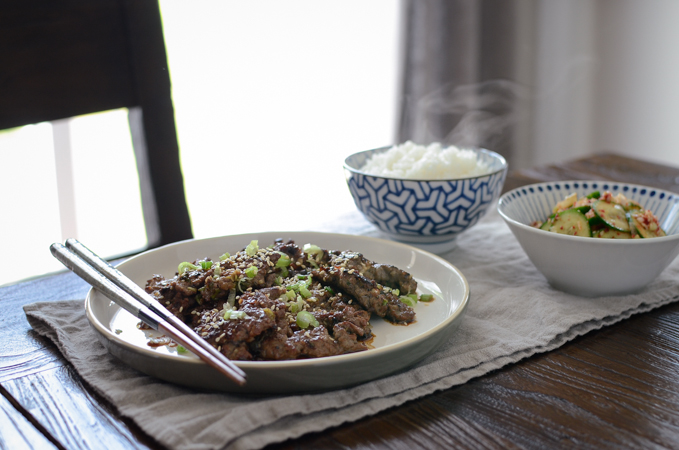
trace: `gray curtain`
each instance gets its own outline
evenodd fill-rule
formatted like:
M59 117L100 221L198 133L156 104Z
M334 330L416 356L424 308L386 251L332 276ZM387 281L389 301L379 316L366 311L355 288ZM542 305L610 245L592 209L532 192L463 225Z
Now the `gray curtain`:
M503 154L511 166L516 158L520 132L517 127L525 113L522 103L526 96L519 81L522 61L521 46L526 30L521 28L522 17L528 10L522 0L404 0L403 20L404 36L403 45L400 117L397 140L402 143L408 139L420 144L435 142L465 146L478 146Z

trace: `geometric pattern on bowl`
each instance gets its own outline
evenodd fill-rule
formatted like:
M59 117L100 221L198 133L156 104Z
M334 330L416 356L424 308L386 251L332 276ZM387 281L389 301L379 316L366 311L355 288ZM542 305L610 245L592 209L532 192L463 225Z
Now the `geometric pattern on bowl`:
M611 191L613 195L621 193L628 198L636 201L646 209L652 211L658 218L661 226L668 235L679 233L679 195L671 192L646 186L625 183L601 181L574 180L570 181L539 183L516 189L505 194L499 206L499 210L512 219L525 225L529 225L536 221L543 221L550 215L555 204L574 192L580 197L595 191Z
M398 179L368 175L358 170L372 153L389 150L386 148L357 153L348 158L345 163L345 172L348 186L356 205L369 221L386 233L400 236L404 239L422 237L449 239L477 223L497 201L501 193L505 178L507 165L503 158L495 153L484 150L475 150L480 161L485 162L493 171L489 174L477 177L435 181Z

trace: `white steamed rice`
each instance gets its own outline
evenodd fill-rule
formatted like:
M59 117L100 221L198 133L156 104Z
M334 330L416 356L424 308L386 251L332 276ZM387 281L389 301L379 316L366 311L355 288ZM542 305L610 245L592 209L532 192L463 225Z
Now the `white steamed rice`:
M460 149L454 146L443 148L440 143L433 143L427 146L417 145L410 141L397 145L382 153L373 155L360 170L371 175L395 178L425 180L438 180L462 178L484 175L490 172L489 166L478 160L474 151L466 149Z

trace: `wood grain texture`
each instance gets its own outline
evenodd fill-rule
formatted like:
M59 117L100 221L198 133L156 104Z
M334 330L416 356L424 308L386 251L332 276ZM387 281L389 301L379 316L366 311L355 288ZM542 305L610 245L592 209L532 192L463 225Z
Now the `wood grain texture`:
M22 309L24 305L38 301L51 301L71 299L84 299L90 286L70 272L42 278L28 282L30 289L25 288L26 282L0 288L0 298L6 309L0 323L2 327L0 342L0 383L5 402L7 397L16 403L65 448L72 449L144 449L156 444L134 425L122 420L114 409L106 401L91 394L80 378L66 362L51 342L33 332Z
M38 430L4 397L0 395L0 450L18 450L38 448L43 449L59 449Z
M438 449L461 448L481 449L608 448L679 448L679 304L672 304L580 337L551 352L532 357L457 387L436 393L359 421L268 447L280 450L305 449ZM66 448L89 449L105 442L108 448L161 448L133 425L125 422L103 399L95 397L48 342L32 334L21 309L25 303L84 297L88 287L70 273L0 288L0 297L6 313L0 319L0 381L3 391ZM679 192L679 169L650 164L613 155L601 155L591 158L510 174L507 186L557 179L603 179L635 182ZM0 405L0 440L24 436L38 449L44 440L34 437L37 429L14 424L12 417L23 417L4 403Z
M21 283L0 288L0 300L5 310L0 318L0 383L17 378L64 365L63 359L50 343L33 332L24 314L23 305L39 301L53 301L61 299L69 299L84 298L89 288L87 284L74 275L69 273L41 278L25 283Z
M666 166L611 154L602 154L589 157L552 165L526 169L513 172L508 176L504 188L504 192L524 185L539 182L566 180L606 180L632 183L651 186L679 193L679 168Z
M71 449L94 450L104 448L109 449L147 449L147 445L138 439L125 423L118 419L110 406L102 399L91 396L76 373L68 365L15 379L3 384L4 389L19 403L66 448Z

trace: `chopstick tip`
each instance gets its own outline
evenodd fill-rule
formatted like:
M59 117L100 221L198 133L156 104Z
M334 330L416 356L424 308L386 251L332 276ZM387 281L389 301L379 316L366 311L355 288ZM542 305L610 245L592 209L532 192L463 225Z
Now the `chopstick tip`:
M52 243L49 248L53 256L55 256L60 251L64 249L64 245L60 243Z

